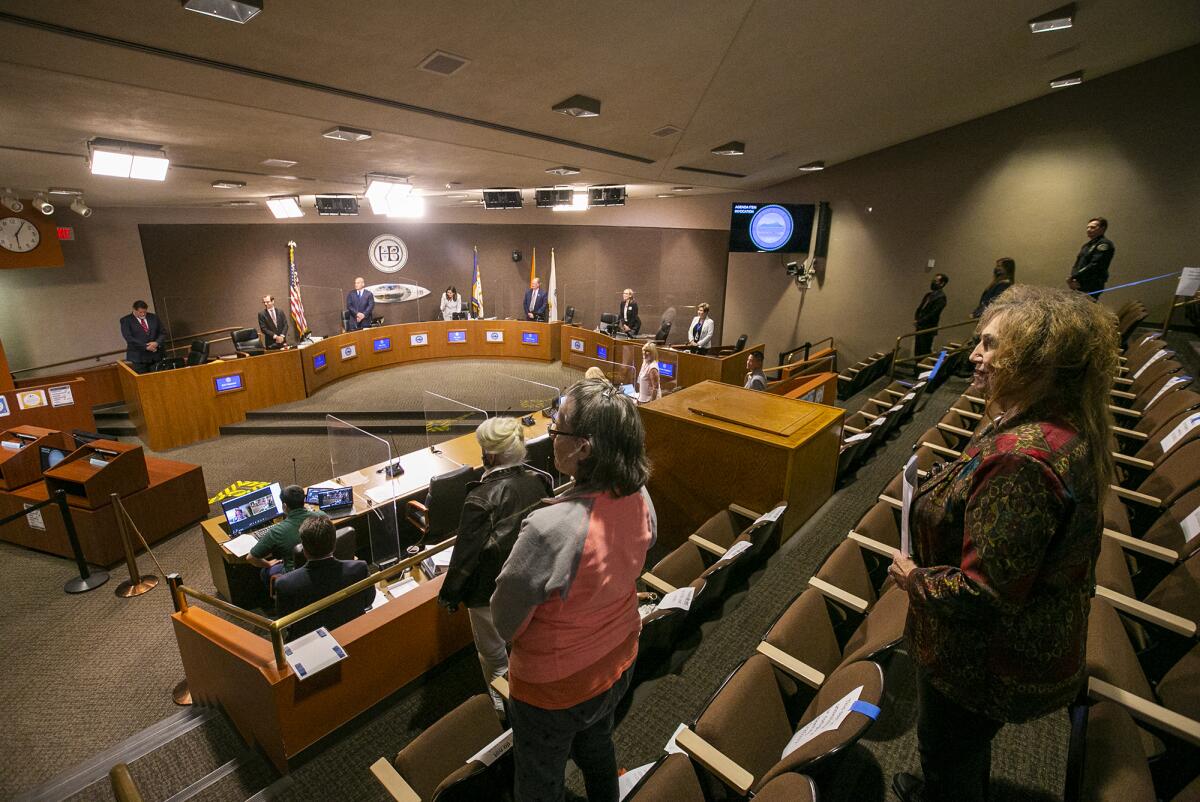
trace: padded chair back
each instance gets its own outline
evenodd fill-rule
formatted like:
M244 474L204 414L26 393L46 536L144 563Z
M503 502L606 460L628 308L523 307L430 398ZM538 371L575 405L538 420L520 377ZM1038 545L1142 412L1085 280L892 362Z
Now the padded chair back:
M665 343L669 338L672 326L671 322L663 321L658 330L654 336L654 341L660 344Z
M342 560L355 560L356 544L356 530L349 525L336 530L333 557ZM306 563L307 557L301 543L297 543L294 552L294 565L297 569Z
M844 645L842 666L856 661L874 659L893 648L902 642L909 609L909 598L906 592L893 586L882 595Z
M1082 779L1069 778L1064 797L1069 802L1116 802L1130 800L1150 800L1158 797L1148 763L1140 747L1140 741L1143 732L1125 709L1112 702L1100 702L1090 707L1087 712L1083 751ZM1082 733L1073 730L1072 741L1076 740Z
M1148 406L1134 428L1148 436L1154 436L1161 427L1180 413L1200 407L1200 395L1191 390L1177 388L1167 390L1160 398Z
M259 341L259 336L257 330L250 328L244 328L233 331L232 338L235 351L247 353L261 353L263 350Z
M1139 492L1161 499L1164 505L1171 505L1181 496L1195 487L1200 483L1200 440L1194 438L1181 445L1176 445L1137 488Z
M481 799L491 796L485 791L461 786L474 784L469 781L483 772L483 764L476 762L469 763L468 759L501 735L502 731L489 696L480 694L470 698L426 729L398 753L394 761L395 768L422 800ZM473 790L478 795L471 797L460 792ZM511 770L511 749L507 763Z
M568 325L573 323L575 315L575 306L567 306L566 308L563 322Z
M675 753L666 755L659 759L647 775L643 777L626 798L630 802L706 802L706 798L690 760L686 754Z
M877 598L876 584L872 581L862 550L855 541L847 540L841 542L823 563L814 576L856 596L867 601L869 605L873 605Z
M829 676L842 660L842 653L825 598L816 588L808 588L798 595L770 627L763 640Z
M154 371L163 371L181 368L185 366L184 359L177 357L169 357L161 360L155 364Z
M745 348L748 338L748 334L741 334L738 338L733 349L732 353L736 353L740 352Z
M525 464L551 476L557 485L558 472L555 466L553 452L553 442L548 433L526 441L526 455Z
M1146 595L1145 602L1151 605L1188 619L1200 625L1200 592L1196 592L1200 585L1200 558L1193 549L1191 555L1178 565Z
M659 561L651 568L650 573L677 588L688 585L703 574L708 567L701 549L691 542L684 542L679 546Z
M673 652L677 645L678 638L687 618L687 612L674 608L662 610L656 610L642 619L638 645L639 662L643 663L661 654Z
M187 365L192 366L206 363L208 359L210 350L210 343L206 340L194 340L191 345L187 358Z
M430 483L429 492L429 507L425 542L437 542L457 530L467 492L467 485L478 477L482 469L469 466L462 466L454 470L433 478Z

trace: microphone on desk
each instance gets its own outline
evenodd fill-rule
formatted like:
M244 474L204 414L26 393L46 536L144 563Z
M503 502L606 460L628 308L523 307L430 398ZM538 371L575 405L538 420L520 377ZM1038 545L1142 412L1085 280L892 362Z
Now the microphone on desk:
M298 485L298 477L296 457L291 458L293 465L293 484Z

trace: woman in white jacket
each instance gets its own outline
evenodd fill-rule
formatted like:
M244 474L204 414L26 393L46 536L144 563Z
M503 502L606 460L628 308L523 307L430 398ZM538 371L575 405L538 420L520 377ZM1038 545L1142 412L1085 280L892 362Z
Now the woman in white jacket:
M710 307L708 303L702 303L697 306L697 314L693 319L687 331L689 346L695 346L701 354L706 353L713 337L715 327L715 323L708 315Z
M454 286L449 286L441 297L440 308L442 320L451 320L453 315L462 312L462 308L463 304L458 292Z

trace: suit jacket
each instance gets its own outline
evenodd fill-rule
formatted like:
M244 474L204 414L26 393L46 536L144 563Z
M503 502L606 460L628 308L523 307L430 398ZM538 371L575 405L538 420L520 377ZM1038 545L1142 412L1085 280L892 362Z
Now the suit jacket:
M547 317L547 295L544 289L540 288L537 290L538 296L536 302L532 309L535 320L545 321ZM533 289L531 288L525 291L523 305L523 314L527 314L530 310Z
M146 364L158 362L162 359L166 333L158 317L153 313L147 312L145 319L149 331L144 330L141 324L131 312L119 320L122 335L127 344L126 361L133 363ZM158 348L155 352L148 351L146 347L150 341L158 343Z
M361 297L356 289L347 294L346 305L347 310L350 314L347 331L352 331L368 327L373 316L375 300L373 295L369 290L363 289ZM355 315L360 312L364 314L363 320L358 322Z
M298 610L367 577L368 565L360 560L341 560L330 557L318 560L311 560L299 568L279 576L275 583L276 603L281 616ZM323 626L330 631L362 614L375 598L373 588L367 588L359 593L299 622L288 630L288 639L292 640Z
M1102 289L1108 280L1109 266L1115 253L1115 245L1105 237L1101 236L1090 240L1081 247L1071 272L1071 277L1077 280L1082 291L1089 292Z
M618 325L624 324L628 326L631 334L636 335L640 332L641 323L638 310L638 304L635 299L628 302L628 303L623 300L620 305L618 317L619 321ZM629 306L628 313L628 321L626 318L626 307Z
M914 319L917 329L923 329L937 326L942 312L946 306L947 300L943 291L939 289L927 293L914 313Z
M277 323L273 325L270 314L265 308L258 313L258 323L263 336L264 345L268 348L277 348L282 346L273 340L275 335L281 335L286 339L289 328L287 317L287 313L277 307L275 310Z
M711 343L714 334L715 324L711 317L707 317L704 319L699 338L693 339L694 330L697 324L700 320L699 316L694 316L686 331L689 342L703 348L707 348Z

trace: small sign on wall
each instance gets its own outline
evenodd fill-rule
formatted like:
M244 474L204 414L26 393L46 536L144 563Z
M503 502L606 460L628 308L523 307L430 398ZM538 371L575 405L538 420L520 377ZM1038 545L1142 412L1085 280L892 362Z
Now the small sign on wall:
M342 361L344 361L355 358L357 355L356 344L350 344L342 347L340 353Z
M39 389L34 390L18 390L17 395L18 405L21 410L25 410L48 406L49 404L45 390Z
M50 403L52 407L70 406L74 404L72 388L68 385L48 388Z
M11 412L9 405L8 398L0 394L0 417L10 416Z
M428 334L423 332L410 335L410 346L414 347L425 346L429 345Z
M497 330L489 330L485 332L486 342L493 343L504 343L504 332Z

